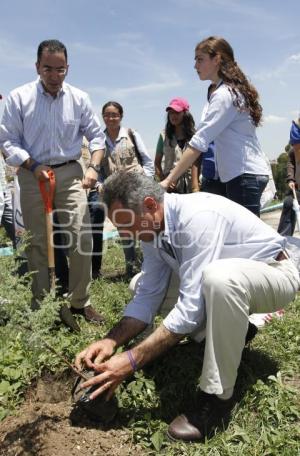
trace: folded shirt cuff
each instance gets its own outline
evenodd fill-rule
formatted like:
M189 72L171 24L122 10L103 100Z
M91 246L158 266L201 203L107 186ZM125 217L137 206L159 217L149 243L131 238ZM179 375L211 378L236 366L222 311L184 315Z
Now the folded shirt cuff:
M200 138L195 135L194 135L189 142L189 146L201 152L205 152L208 150L209 144L206 143L203 139L204 138Z
M199 327L199 323L197 322L188 321L180 317L177 312L171 311L163 321L164 326L171 332L177 334L189 334L193 332Z
M130 303L129 303L123 314L124 317L130 317L142 321L147 324L151 324L153 320L155 315L153 315L147 310L141 306L140 305L138 309L136 306L131 306Z

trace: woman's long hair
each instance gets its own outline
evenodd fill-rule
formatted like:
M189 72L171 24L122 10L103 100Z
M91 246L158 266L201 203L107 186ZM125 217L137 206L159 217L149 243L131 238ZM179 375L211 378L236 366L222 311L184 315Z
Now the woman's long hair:
M220 55L220 67L218 73L218 75L231 90L233 97L233 104L239 111L248 111L255 126L260 124L262 116L262 108L259 102L259 96L257 91L253 85L251 84L234 59L234 53L232 48L228 42L224 39L216 36L211 36L196 45L195 51L200 51L209 55L211 58ZM240 94L243 96L244 100L238 95Z
M194 134L195 132L195 122L192 115L189 111L184 111L183 115L182 126L183 138L181 138L186 140L186 142L190 140ZM167 120L165 129L166 135L166 136L169 140L171 142L175 134L175 126L171 123L169 119L169 115L167 115Z

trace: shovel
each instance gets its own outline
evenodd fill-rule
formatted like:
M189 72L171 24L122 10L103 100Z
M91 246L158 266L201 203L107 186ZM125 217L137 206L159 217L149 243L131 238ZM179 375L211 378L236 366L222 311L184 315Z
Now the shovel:
M56 283L55 272L55 261L53 239L53 204L55 189L55 175L52 170L48 170L49 181L39 181L39 185L44 205L46 220L47 242L48 264L49 277L50 293L55 296ZM80 332L80 328L67 305L63 304L60 309L60 317L63 322L70 328L74 331Z
M39 185L41 194L43 199L46 219L47 243L48 266L50 289L50 293L55 295L55 261L54 257L53 234L53 203L55 188L55 175L53 171L49 169L48 173L49 181L39 181Z
M297 227L299 232L300 232L300 208L297 197L295 189L293 187L293 210L295 211Z

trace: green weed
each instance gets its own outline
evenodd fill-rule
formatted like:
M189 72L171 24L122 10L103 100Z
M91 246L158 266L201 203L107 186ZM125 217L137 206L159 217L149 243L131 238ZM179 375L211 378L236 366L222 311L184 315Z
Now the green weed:
M236 386L236 392L239 402L233 412L232 419L227 429L216 434L211 440L197 444L171 443L166 436L167 425L177 414L195 405L203 355L203 345L194 343L175 347L164 356L156 360L122 384L117 393L120 407L119 419L120 425L131 430L135 441L143 445L150 455L185 456L294 456L300 455L300 408L300 356L299 344L300 324L299 320L300 300L298 299L288 307L285 318L273 322L261 331L243 355ZM91 291L93 306L107 317L105 324L100 327L90 325L80 318L81 333L76 335L59 323L58 312L60 302L47 295L40 310L33 313L30 309L30 292L27 277L20 279L14 274L14 261L10 258L0 258L0 345L0 419L6 418L19 405L30 382L44 371L59 373L66 369L62 361L46 349L42 342L42 338L72 362L76 353L88 344L102 337L121 316L124 308L129 299L128 284L121 275L124 271L123 251L117 242L109 242L103 265L104 274L117 277L99 279L92 283Z

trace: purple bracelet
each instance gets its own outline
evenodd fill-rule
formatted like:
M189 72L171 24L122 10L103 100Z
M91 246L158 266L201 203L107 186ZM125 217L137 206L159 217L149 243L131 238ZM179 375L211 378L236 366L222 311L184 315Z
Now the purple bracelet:
M131 366L134 372L135 371L139 368L138 367L135 361L132 353L131 350L129 350L125 353L127 353Z

